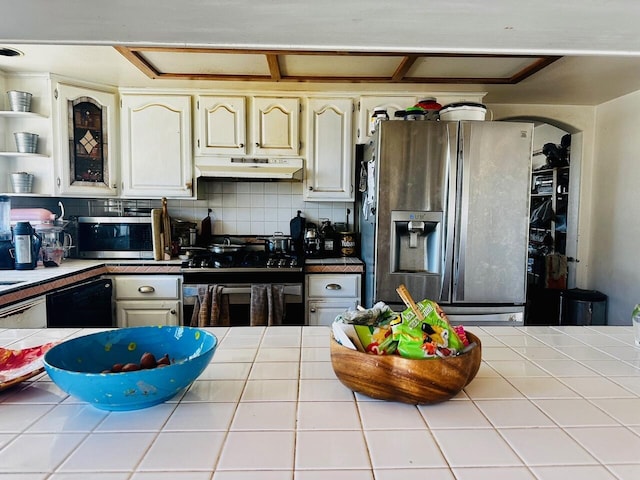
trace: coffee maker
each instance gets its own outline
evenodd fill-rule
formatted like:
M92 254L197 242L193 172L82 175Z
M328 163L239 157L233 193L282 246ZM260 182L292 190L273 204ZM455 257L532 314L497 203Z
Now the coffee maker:
M15 269L14 248L12 240L12 235L10 223L10 215L11 205L10 198L6 196L0 196L0 269Z
M308 258L316 258L320 257L321 251L321 241L317 226L315 223L307 222L305 226L304 240L304 244L305 256Z

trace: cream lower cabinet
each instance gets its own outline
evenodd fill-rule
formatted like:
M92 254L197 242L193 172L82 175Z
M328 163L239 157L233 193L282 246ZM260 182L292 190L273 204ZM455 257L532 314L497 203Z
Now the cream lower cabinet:
M121 170L122 196L133 197L191 197L193 193L193 160L191 126L191 95L132 95L128 94L121 97L121 143L122 147Z
M182 282L181 277L176 275L120 275L112 277L115 289L116 318L118 327L127 327L153 325L180 325L182 316L181 286Z
M310 201L354 201L355 197L354 181L353 152L354 147L352 139L353 125L353 101L349 98L310 98L308 102L308 106L306 114L307 136L307 159L304 192L304 199Z
M306 321L307 325L330 325L338 315L348 310L354 310L361 301L361 274L307 274L305 278Z
M0 329L7 328L45 328L47 325L46 296L41 296L11 306L0 309Z

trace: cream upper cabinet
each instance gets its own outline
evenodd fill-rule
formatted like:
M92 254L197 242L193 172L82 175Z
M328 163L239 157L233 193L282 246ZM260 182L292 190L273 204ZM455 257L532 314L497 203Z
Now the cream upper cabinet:
M287 155L298 156L300 148L299 128L300 120L300 99L290 97L286 98L278 97L253 97L251 108L251 122L252 154L268 156L277 155L285 156Z
M372 134L371 129L371 118L375 110L380 109L386 110L390 119L393 119L396 111L403 110L416 104L419 99L415 96L364 96L360 98L358 106L358 126L356 134L358 144L366 144L370 139Z
M247 153L246 125L246 98L242 96L216 96L202 95L197 97L196 104L197 124L195 142L196 155L243 155Z
M304 192L304 200L317 201L354 201L354 182L353 151L354 147L352 139L353 123L353 101L349 98L309 98L306 117L307 135L307 159Z
M117 128L117 105L116 94L112 91L105 91L58 83L54 94L55 100L55 124L58 140L58 154L56 160L56 171L55 190L57 195L111 196L119 195L117 163L119 148L119 138Z
M133 197L192 197L192 182L191 103L191 95L135 95L122 95L121 102L122 160L121 165L122 195Z

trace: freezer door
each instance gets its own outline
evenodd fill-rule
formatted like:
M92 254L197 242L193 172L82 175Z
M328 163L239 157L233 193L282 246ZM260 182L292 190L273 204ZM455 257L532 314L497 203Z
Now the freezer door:
M467 121L461 122L459 143L457 209L453 289L452 302L457 303L471 303L524 304L526 297L526 270L529 216L529 202L533 125L528 123Z

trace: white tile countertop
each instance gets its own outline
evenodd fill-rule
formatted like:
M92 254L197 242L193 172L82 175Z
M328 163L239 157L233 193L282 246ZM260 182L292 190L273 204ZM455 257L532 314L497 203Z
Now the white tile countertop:
M0 393L0 478L67 480L71 479L274 480L409 480L640 479L640 348L634 347L631 327L595 326L590 327L470 327L483 343L483 363L477 376L456 398L442 404L417 406L373 400L348 390L334 376L329 357L329 329L325 327L255 327L211 328L221 342L210 365L192 385L164 404L133 412L105 412L67 396L53 384L45 373ZM0 330L0 345L17 349L91 332L87 330L44 329L40 330Z
M26 285L41 282L50 281L50 280L101 266L105 264L105 260L64 260L59 267L53 267L49 268L43 267L39 267L28 270L2 270L1 273L3 284L0 285L0 293L24 287Z
M45 267L39 266L36 268L28 270L0 270L0 294L14 290L18 290L30 285L52 281L81 272L104 267L150 266L162 266L179 268L181 261L177 260L166 261L140 260L96 259L97 260L74 259L66 259L57 267Z

